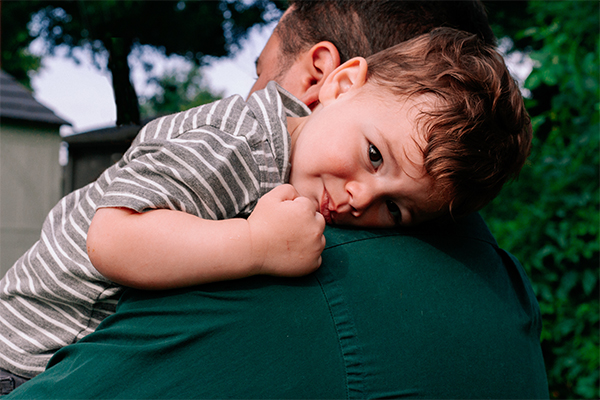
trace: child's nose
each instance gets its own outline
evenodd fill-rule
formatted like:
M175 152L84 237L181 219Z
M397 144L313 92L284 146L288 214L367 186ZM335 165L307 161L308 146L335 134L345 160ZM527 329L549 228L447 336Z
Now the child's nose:
M374 200L375 196L375 192L365 184L358 181L351 181L346 184L346 190L349 195L349 204L352 208L351 214L355 217L360 217L365 210L371 205Z

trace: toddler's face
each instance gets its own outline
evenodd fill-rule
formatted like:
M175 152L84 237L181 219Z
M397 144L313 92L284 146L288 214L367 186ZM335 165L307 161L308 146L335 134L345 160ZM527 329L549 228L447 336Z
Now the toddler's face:
M443 204L432 195L433 181L424 171L422 153L418 146L424 146L425 140L417 131L416 118L420 110L430 105L424 96L400 102L397 97L383 93L373 94L374 89L367 84L361 88L344 94L319 106L296 135L292 134L292 150L290 182L301 195L310 198L329 224L351 225L369 227L409 226L437 217Z

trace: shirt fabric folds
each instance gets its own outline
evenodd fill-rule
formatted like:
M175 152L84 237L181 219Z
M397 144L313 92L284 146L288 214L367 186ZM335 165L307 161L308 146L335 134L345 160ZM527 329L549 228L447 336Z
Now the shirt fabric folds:
M0 367L25 377L32 377L42 372L51 356L60 348L77 341L95 330L102 320L114 312L122 287L103 277L88 260L86 245L87 232L96 210L102 207L124 207L140 212L156 209L173 209L212 220L249 216L259 198L275 187L287 181L289 175L290 139L287 129L286 116L305 116L311 112L305 105L271 81L265 90L257 92L246 102L238 95L152 121L143 128L121 160L107 170L94 182L66 196L51 210L44 223L39 241L15 263L0 283Z

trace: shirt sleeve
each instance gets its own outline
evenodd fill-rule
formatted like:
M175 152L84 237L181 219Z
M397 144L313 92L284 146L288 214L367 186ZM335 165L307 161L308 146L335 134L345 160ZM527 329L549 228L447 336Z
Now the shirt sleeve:
M123 207L142 212L153 209L170 209L182 211L207 219L224 219L246 214L248 209L253 207L257 201L259 190L259 169L253 159L251 150L244 137L230 135L210 126L206 126L185 133L173 139L151 139L134 145L125 155L122 160L105 175L108 185L98 207Z

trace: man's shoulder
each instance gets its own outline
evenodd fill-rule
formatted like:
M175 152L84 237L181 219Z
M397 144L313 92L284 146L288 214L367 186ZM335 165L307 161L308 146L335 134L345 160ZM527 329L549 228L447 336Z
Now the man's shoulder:
M520 395L530 398L547 397L545 375L539 343L541 321L539 308L527 277L518 261L499 248L479 214L449 225L432 225L410 230L365 231L328 227L326 231L327 247L322 253L323 265L315 274L320 283L338 333L346 368L352 377L363 372L363 381L356 382L358 390L369 391L368 395L374 397L393 394L398 398L402 392L425 398L507 398ZM368 365L379 363L376 376L356 367Z
M424 224L414 228L376 229L370 230L346 228L336 228L329 226L326 229L327 243L327 248L339 246L348 243L372 240L383 237L405 237L412 238L416 240L474 240L482 242L483 245L497 247L497 243L484 220L479 213L472 213L457 221L452 221Z

